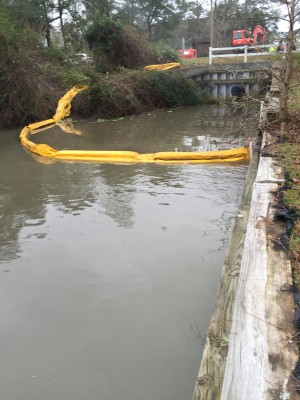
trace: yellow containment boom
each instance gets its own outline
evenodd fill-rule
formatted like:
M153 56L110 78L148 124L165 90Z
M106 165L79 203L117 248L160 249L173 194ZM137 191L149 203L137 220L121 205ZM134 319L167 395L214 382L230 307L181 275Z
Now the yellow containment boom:
M158 64L145 66L144 69L149 70L161 70L163 71L173 69L182 67L180 63L173 62L175 63Z
M96 162L123 163L149 163L180 164L187 163L191 164L208 163L233 162L244 160L249 160L251 157L251 146L227 150L196 152L163 152L144 154L140 154L132 151L128 151L66 150L57 150L45 144L36 144L28 139L30 136L39 131L59 125L63 130L68 131L68 127L60 120L70 115L72 99L81 91L87 88L85 86L75 86L69 91L59 100L56 112L52 119L34 123L24 127L20 134L20 139L22 144L27 150L40 156L46 157L57 160L62 160ZM73 134L78 132L72 130Z

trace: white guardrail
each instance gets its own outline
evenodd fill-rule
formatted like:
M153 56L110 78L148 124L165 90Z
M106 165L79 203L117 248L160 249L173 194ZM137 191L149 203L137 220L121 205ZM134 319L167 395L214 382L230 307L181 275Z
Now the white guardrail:
M209 47L209 64L212 64L212 59L215 58L219 58L241 56L243 55L243 62L246 63L248 62L248 57L255 56L269 55L276 52L276 50L272 52L268 50L273 47L277 50L277 46L272 44L268 44L270 45L248 46L231 47L215 48ZM229 51L237 51L238 49L238 52L222 54L214 54L214 52ZM267 51L263 51L264 49L268 49Z

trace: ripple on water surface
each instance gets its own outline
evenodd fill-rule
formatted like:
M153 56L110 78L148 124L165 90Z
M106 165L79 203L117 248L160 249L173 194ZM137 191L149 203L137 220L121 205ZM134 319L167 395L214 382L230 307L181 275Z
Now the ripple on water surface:
M1 216L5 229L1 233L1 278L0 282L2 346L0 368L2 398L12 400L62 399L66 400L103 399L181 400L191 398L208 324L212 310L228 239L242 193L247 165L163 165L149 164L127 165L60 163L49 165L38 163L20 148L16 131L13 138L1 135L1 142L6 149L0 158ZM140 130L148 131L143 145L136 140L137 131L126 122L123 129L128 132L127 143L123 131L117 135L124 140L122 146L134 144L139 151L155 147L152 142L166 131L165 147L192 146L195 142L183 137L182 132L194 131L193 135L207 136L209 126L203 127L204 112L181 109L175 119L175 112L130 119ZM165 124L161 130L155 128L154 121L160 119ZM100 123L93 128L102 134ZM9 168L15 172L9 179ZM110 126L118 126L119 122L111 122ZM82 124L85 131L91 125ZM172 114L176 122L169 119Z

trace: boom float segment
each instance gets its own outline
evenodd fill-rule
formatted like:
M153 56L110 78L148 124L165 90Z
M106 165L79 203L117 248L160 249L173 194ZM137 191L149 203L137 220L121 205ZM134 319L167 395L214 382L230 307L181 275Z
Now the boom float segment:
M144 69L147 70L155 70L164 71L172 69L179 68L181 67L181 64L179 63L173 62L175 63L158 64L145 66Z
M164 152L140 154L132 151L109 151L65 150L57 150L45 144L36 144L28 139L29 137L40 130L48 129L56 125L61 125L61 120L70 115L71 109L71 101L78 93L86 88L86 86L75 86L69 91L59 100L55 115L50 119L30 124L22 129L20 136L22 146L31 152L41 156L59 160L119 163L150 163L173 164L182 164L187 163L191 164L233 162L244 160L249 160L251 157L251 151L250 146L226 150L198 152Z

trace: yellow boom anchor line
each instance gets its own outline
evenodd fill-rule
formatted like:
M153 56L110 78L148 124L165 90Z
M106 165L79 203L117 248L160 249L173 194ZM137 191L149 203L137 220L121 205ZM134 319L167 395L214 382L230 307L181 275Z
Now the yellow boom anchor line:
M141 154L133 151L70 150L57 150L46 144L37 144L30 140L30 136L41 130L48 129L57 125L62 125L61 120L70 115L71 109L71 100L80 92L86 89L86 86L75 86L70 90L59 100L55 115L50 119L30 124L22 129L20 136L20 141L24 148L37 155L57 160L74 161L99 162L120 163L151 163L174 164L186 164L235 162L245 160L250 160L251 156L251 146L249 146L227 150L196 152L162 152Z

